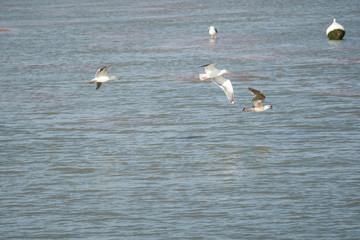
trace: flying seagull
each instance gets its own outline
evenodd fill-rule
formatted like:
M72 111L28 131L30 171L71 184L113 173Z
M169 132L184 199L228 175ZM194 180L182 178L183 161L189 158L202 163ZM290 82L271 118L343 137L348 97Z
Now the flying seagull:
M207 29L209 29L209 33L212 39L215 38L216 38L217 30L214 26L211 26Z
M231 103L234 104L234 97L233 88L230 80L223 77L221 76L226 73L228 75L232 74L230 72L224 69L220 71L220 70L215 67L217 63L212 63L214 64L209 64L201 66L201 67L205 67L205 74L199 74L199 77L201 81L202 81L209 78L223 90Z
M95 83L96 81L96 89L97 91L100 87L102 83L105 83L109 81L118 79L119 80L121 78L113 76L109 77L107 73L108 69L110 66L108 65L101 68L96 72L95 77L94 79L88 81L87 83Z
M264 93L258 90L252 88L248 88L250 92L254 95L255 95L252 100L252 107L250 108L243 108L243 111L246 112L262 112L268 109L272 109L272 106L270 105L261 106L265 98L266 97Z

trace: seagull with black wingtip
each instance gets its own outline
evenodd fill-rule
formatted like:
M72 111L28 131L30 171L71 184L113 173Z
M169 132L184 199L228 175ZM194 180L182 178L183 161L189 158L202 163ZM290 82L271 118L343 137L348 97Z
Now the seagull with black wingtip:
M199 74L199 77L201 81L202 81L209 78L224 91L227 97L232 104L234 104L234 96L233 87L230 80L223 77L224 76L221 75L226 74L230 75L231 73L225 69L221 70L221 71L215 67L217 63L214 63L201 66L205 68L205 74Z
M209 29L209 33L211 37L211 39L217 38L216 37L216 35L218 31L217 30L214 26L211 26L207 29Z
M120 80L120 78L118 77L113 76L109 77L107 72L109 67L111 67L108 65L103 67L96 71L95 78L91 80L87 81L87 83L95 83L96 81L96 90L98 90L102 84L116 79Z

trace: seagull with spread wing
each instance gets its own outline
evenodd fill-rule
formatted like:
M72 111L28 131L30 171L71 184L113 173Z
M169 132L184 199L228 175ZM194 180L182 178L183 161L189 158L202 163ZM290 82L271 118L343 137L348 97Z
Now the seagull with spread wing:
M224 69L220 71L220 70L215 67L217 63L212 63L214 64L209 64L200 66L205 68L205 74L199 74L199 77L201 81L202 81L209 78L223 90L231 103L234 104L234 96L233 87L230 80L223 77L222 75L226 73L227 74L229 75L232 74L228 71Z
M120 80L120 78L115 76L109 77L107 72L109 67L111 67L108 65L106 66L101 68L96 72L95 77L94 79L88 81L87 83L95 83L96 81L96 89L97 91L100 87L102 83L104 83L108 82L112 80L116 80L116 79Z
M243 108L243 111L246 112L262 112L268 109L272 109L272 107L271 105L267 105L263 106L262 104L265 98L266 97L264 93L258 90L252 88L248 88L250 92L254 95L255 95L252 100L252 107L250 108Z

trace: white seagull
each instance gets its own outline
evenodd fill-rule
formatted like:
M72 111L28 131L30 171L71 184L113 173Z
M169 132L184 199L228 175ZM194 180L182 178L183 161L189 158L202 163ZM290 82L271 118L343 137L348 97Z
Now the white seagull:
M201 66L201 67L205 67L205 74L199 74L199 77L201 81L202 81L209 78L223 90L231 103L234 104L234 97L233 88L230 80L223 77L221 76L226 73L228 75L232 74L230 72L224 69L220 71L220 70L215 67L217 63L212 63L214 64L209 64Z
M265 98L266 97L264 93L258 90L252 88L248 88L250 92L254 95L255 95L252 100L252 107L250 108L243 108L243 111L246 112L262 112L268 109L272 109L272 106L270 105L261 106Z
M120 80L120 78L118 77L113 76L109 77L107 73L108 69L110 66L108 65L104 67L103 67L96 71L95 78L91 80L87 81L87 83L95 83L96 81L96 89L97 91L100 87L102 83L104 83L108 82L112 80L116 80L116 79Z
M217 30L214 26L211 26L207 29L209 29L209 33L212 39L215 38L216 38Z

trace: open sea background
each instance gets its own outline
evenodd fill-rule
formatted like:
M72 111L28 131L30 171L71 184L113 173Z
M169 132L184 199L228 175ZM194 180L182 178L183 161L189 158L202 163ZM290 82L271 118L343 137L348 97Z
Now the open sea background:
M360 239L360 0L339 1L335 0L304 1L290 0L219 1L167 0L94 1L76 0L53 1L1 0L0 5L0 28L10 30L0 32L1 63L0 74L0 239ZM197 74L205 72L199 66L215 62L220 69L230 70L235 94L235 104L231 105L222 90L209 81L200 81ZM273 109L259 114L242 112L242 107L250 107L252 96L247 87L263 90L267 96L265 103L273 105ZM121 80L103 84L99 90L86 82L94 77L96 70L107 64L111 65L109 75L121 76ZM329 41L324 33L334 18L346 28L344 41ZM208 28L213 24L219 31L217 41L209 41Z

